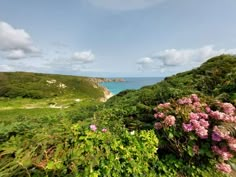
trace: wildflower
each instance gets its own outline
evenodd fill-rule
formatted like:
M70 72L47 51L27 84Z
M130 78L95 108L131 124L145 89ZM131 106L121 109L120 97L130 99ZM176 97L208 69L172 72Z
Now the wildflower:
M200 119L199 121L201 126L205 127L203 128L208 128L209 126L209 122L204 119Z
M222 138L217 134L213 132L212 135L212 139L213 141L217 141L218 142L222 140Z
M216 167L217 169L224 173L231 173L232 170L230 165L225 163L219 163L221 164L217 164Z
M175 124L175 120L176 120L174 116L170 115L166 117L163 122L166 126L173 126Z
M204 119L208 119L208 114L204 113L200 112L202 113L198 113L198 115L199 117Z
M205 109L207 113L210 113L211 111L211 109L208 105Z
M203 127L200 127L196 129L196 134L202 139L207 139L208 137L208 130Z
M222 157L223 160L228 160L233 157L233 153L232 155L228 150L226 146L225 146L221 148L220 148L217 146L212 146L212 151L218 155Z
M192 123L194 130L199 129L201 126L199 121L197 120L190 120L191 124Z
M159 103L158 108L163 108L161 109L168 108L170 107L170 103L168 102L166 103L160 104Z
M161 123L159 122L157 122L154 124L154 128L158 130L162 128L163 127Z
M228 145L231 150L236 152L236 139L235 139L231 137L231 138L228 139Z
M91 126L90 124L90 128L92 131L96 131L97 129L96 125L92 124Z
M104 128L103 127L102 132L106 133L104 132L107 132L107 130L108 129Z
M193 102L199 102L200 100L196 94L193 94L192 93L191 98Z
M192 124L187 124L183 123L182 125L182 129L183 128L185 132L189 132L193 130L193 128Z
M164 118L165 114L164 116L164 113L160 113L162 112L154 114L154 116L156 119L159 118Z
M231 115L233 115L235 112L235 107L230 103L222 103L221 105L222 109L223 107L224 113Z
M198 120L199 118L199 117L198 113L194 113L192 111L189 115L189 118L192 120Z
M226 130L222 129L224 128L219 128L218 126L214 126L213 129L213 133L214 133L219 136L219 137L223 139L227 139L230 138L229 133L230 135L230 132Z
M192 104L192 100L190 98L185 97L183 98L178 100L178 102L177 100L178 104L182 105L187 104Z

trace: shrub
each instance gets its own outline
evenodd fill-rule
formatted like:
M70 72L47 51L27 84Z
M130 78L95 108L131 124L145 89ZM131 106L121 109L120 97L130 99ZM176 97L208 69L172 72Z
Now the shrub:
M81 126L81 123L73 124L66 123L64 127L51 134L44 133L45 135L39 133L33 137L31 142L19 136L13 137L6 143L2 146L0 146L0 155L2 159L0 162L1 166L0 173L1 176L155 176L155 172L154 165L157 159L156 153L158 144L158 140L155 135L154 131L129 132L125 129L120 129L119 134L115 134L107 128L102 127L98 127L94 124L89 127Z
M235 156L236 148L236 138L234 137L235 129L231 128L236 126L235 107L230 103L217 102L211 105L208 104L200 100L196 94L193 94L189 97L184 97L177 100L173 100L169 103L160 104L155 108L156 114L153 115L157 120L154 125L154 126L157 131L157 136L160 140L160 144L165 144L164 148L159 151L165 151L175 155L177 157L194 166L199 166L199 164L214 164L217 169L222 172L227 173L231 172L230 160Z

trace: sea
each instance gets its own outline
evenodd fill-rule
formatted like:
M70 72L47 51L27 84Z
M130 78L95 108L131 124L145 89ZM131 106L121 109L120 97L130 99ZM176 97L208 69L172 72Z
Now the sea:
M122 78L126 81L122 82L104 82L100 83L100 84L108 89L111 93L115 95L122 91L129 89L139 89L144 86L152 85L161 81L165 78L163 77L124 77Z

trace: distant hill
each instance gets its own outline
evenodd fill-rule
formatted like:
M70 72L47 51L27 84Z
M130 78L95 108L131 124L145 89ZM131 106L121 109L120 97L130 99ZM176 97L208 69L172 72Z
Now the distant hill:
M154 120L155 120L153 116L154 112L153 109L157 104L165 102L171 99L177 99L183 96L189 95L193 93L196 93L202 96L212 97L212 98L230 102L236 104L236 56L226 55L222 55L210 59L199 67L195 69L166 78L161 82L151 86L147 86L140 89L136 91L134 90L128 90L124 91L113 97L106 102L106 108L115 113L121 118L123 118L126 125L130 127L148 128L148 127L152 128ZM120 110L122 111L115 111Z
M0 72L0 97L5 97L14 98L18 97L27 98L39 99L43 98L64 97L89 98L94 98L96 99L104 97L104 91L105 91L103 87L99 86L98 82L96 82L96 78L92 78L84 77L63 75L47 74L34 73L22 72ZM100 82L101 78L98 79Z

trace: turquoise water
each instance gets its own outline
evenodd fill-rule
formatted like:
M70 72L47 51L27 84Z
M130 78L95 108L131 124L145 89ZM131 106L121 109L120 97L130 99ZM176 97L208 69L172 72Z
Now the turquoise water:
M163 80L165 78L159 77L143 77L141 78L134 77L130 78L124 78L125 80L125 82L104 82L100 84L102 85L108 89L109 89L112 94L117 94L122 91L124 90L131 89L138 89L144 86L151 85L152 85L159 82Z

